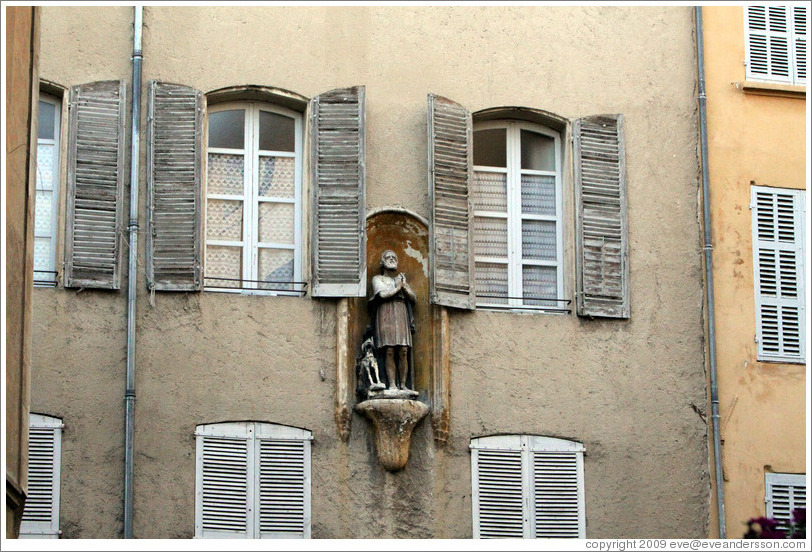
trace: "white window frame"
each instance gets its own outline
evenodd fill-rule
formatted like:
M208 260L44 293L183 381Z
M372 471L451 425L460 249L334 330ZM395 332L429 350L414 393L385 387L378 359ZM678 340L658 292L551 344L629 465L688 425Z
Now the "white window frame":
M751 201L753 260L757 355L757 361L804 363L806 358L806 315L805 292L806 271L805 246L805 190L756 186L751 186ZM797 299L787 299L762 295L760 291L760 263L759 254L760 250L779 251L793 251L795 255L797 282ZM783 243L776 241L764 241L759 239L758 232L759 227L757 197L759 193L763 194L793 196L794 210L793 217L795 234L793 243ZM796 306L798 310L799 338L799 354L785 353L783 333L779 328L779 339L781 352L774 354L764 351L762 309L763 305L774 305L778 308L785 306ZM777 279L780 278L780 267L776 266ZM776 235L778 234L777 215L776 224L773 229ZM781 324L781 316L779 312L777 323ZM775 285L780 290L780 280Z
M270 290L258 289L259 248L289 249L294 251L294 281L301 282L303 272L302 201L303 118L301 113L269 103L250 101L221 103L208 108L208 114L230 110L241 110L245 112L244 129L244 147L240 149L214 147L208 146L208 135L205 140L207 167L209 152L243 156L244 164L243 196L208 193L207 189L203 221L207 221L208 200L213 199L243 202L243 235L240 241L209 239L207 230L204 245L242 247L242 288L231 289L207 286L204 277L204 290L209 291L258 295L303 295L298 291ZM259 165L258 160L260 156L290 157L295 159L295 199L266 196L259 197ZM259 242L259 202L294 204L294 245L269 242ZM259 149L259 116L261 110L294 118L294 153Z
M808 22L808 11L807 6L766 4L768 5L760 5L744 6L745 55L746 77L750 81L769 82L775 82L806 86L807 78L798 77L798 40L806 40L806 34L796 33L794 12L797 8L806 10L804 20ZM768 74L752 72L751 43L751 35L758 35L764 37L767 54ZM785 39L787 43L787 62L788 76L773 73L772 46L769 41L773 38ZM785 16L786 32L774 31L769 29L770 8L786 8ZM762 30L750 29L750 23L751 9L758 9L763 8L766 28ZM808 58L805 62L808 71Z
M195 431L196 441L195 514L195 538L311 538L311 450L312 432L304 429L263 422L225 422L197 426ZM216 437L245 440L247 447L247 472L248 480L246 506L246 533L220 530L212 531L204 529L203 518L203 463L204 441L205 437ZM304 530L302 534L286 533L261 533L260 528L260 443L263 439L279 441L296 441L302 443L304 455L303 464L304 482L304 510L302 522Z
M50 240L48 264L45 270L54 272L52 275L34 271L34 287L55 287L57 280L56 255L57 243L58 208L60 193L59 183L61 115L62 101L55 97L40 93L39 102L50 104L54 106L54 133L52 138L41 138L37 135L37 147L44 146L49 146L53 148L53 161L52 172L53 176L52 189L48 190L42 188L39 169L41 162L38 155L37 162L36 189L35 198L42 193L51 193L51 211L49 215L49 229L47 233L37 228L36 219L34 227L34 239L46 239ZM34 210L36 218L36 205Z
M60 534L59 524L60 508L61 464L61 433L64 426L61 419L39 414L31 413L29 417L29 435L32 431L51 432L53 436L53 448L50 460L51 464L50 505L51 516L49 521L32 521L27 519L24 511L19 533L19 538L31 538L58 539ZM32 467L36 465L32 461L32 454L29 448L28 485L28 501L36 494L42 492L41 485L36 474L32 473ZM37 466L46 459L41 457L36 463ZM29 436L29 446L30 448L31 441Z
M534 484L533 453L563 453L574 458L576 463L577 497L578 505L577 538L585 538L586 519L585 514L584 469L584 445L578 442L555 438L531 435L497 435L492 436L473 438L469 446L471 450L472 505L473 523L473 538L485 538L481 535L480 518L480 486L478 476L479 472L478 467L480 451L507 451L520 453L521 459L523 538L544 538L538 536L535 511L536 504Z
M474 124L473 131L506 129L506 168L473 165L474 172L506 174L507 214L473 209L474 218L494 218L507 220L507 258L475 255L475 264L480 262L500 264L507 264L508 304L489 302L489 298L477 298L477 307L505 310L558 311L566 312L566 307L562 302L564 295L563 253L564 249L563 216L562 165L561 133L541 125L517 120L498 120ZM522 224L523 220L534 220L556 222L556 261L522 259ZM555 177L556 216L523 213L521 202L521 178L523 174ZM550 266L556 268L557 285L555 306L546 306L541 309L536 305L524 303L522 269L524 265L535 266ZM554 139L555 171L521 169L521 130L537 133Z
M777 473L765 473L765 493L766 515L769 518L773 518L782 523L782 528L787 529L791 520L792 512L795 508L802 507L806 508L806 474ZM776 493L775 493L777 486L786 490L787 506L788 510L786 514L775 509Z

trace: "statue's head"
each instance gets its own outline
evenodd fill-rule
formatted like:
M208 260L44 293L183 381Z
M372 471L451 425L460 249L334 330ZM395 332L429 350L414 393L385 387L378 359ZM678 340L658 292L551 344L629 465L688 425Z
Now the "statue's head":
M392 250L385 250L381 255L380 263L381 273L385 270L393 270L397 269L398 263L398 258L396 253Z

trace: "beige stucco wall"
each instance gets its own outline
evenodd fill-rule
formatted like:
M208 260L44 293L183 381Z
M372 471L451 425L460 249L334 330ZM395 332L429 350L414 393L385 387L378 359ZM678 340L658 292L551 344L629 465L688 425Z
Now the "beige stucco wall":
M765 514L765 471L804 473L806 464L806 409L807 385L804 365L757 362L751 211L751 185L804 189L807 181L806 102L803 95L793 98L744 93L737 84L745 81L744 13L742 7L705 6L703 10L708 107L709 165L712 220L718 375L723 464L726 481L724 488L727 532L730 538L741 538L746 520Z
M6 305L4 324L5 338L4 362L5 426L6 504L6 536L16 539L28 486L27 476L28 454L28 416L30 392L33 256L33 200L35 187L34 174L36 155L37 102L40 17L40 8L16 6L4 10L5 44L8 60L5 70L7 93L5 99L6 150L4 154L4 167L5 249L4 298Z
M159 79L194 86L206 92L226 86L256 84L286 89L308 97L342 86L365 85L367 106L367 209L401 206L427 218L426 94L435 93L452 98L474 111L495 106L528 106L571 118L600 113L623 113L626 119L632 318L626 321L581 320L574 315L525 315L489 312L451 313L451 432L447 446L436 448L427 421L415 430L409 463L403 473L388 474L377 464L368 423L355 414L349 443L339 441L333 417L336 305L335 301L203 293L156 294L151 307L139 267L134 534L138 537L191 537L194 530L194 428L198 424L251 418L313 430L313 537L471 537L470 437L498 433L533 433L574 439L585 443L587 535L591 537L702 537L707 533L709 484L705 422L691 408L705 409L702 324L692 20L690 7L634 8L373 7L144 8L144 80ZM126 294L59 289L36 292L33 410L64 417L62 526L66 537L113 537L120 535ZM42 77L65 86L111 78L130 80L131 8L43 8ZM565 240L568 298L574 289L572 216L567 214ZM571 170L565 169L565 207L571 214Z

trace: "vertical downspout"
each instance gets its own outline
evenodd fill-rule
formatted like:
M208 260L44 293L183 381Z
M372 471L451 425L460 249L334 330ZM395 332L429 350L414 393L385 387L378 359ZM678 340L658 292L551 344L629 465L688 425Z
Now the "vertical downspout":
M708 352L711 410L714 458L714 470L719 530L719 537L725 540L726 536L722 459L718 389L717 378L713 266L712 262L712 237L708 161L708 148L706 102L704 69L704 52L702 14L702 6L695 6L695 16L698 82L698 91L700 134L703 212L705 284L708 322Z
M130 188L129 240L128 296L126 387L125 392L125 465L124 488L124 538L133 538L133 452L135 389L135 349L137 260L139 159L141 72L142 53L141 49L142 7L137 5L134 9L133 55L132 110L131 165Z

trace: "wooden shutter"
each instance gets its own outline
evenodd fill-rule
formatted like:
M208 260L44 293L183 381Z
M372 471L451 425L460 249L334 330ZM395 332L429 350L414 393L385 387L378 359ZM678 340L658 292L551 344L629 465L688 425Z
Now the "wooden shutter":
M258 527L260 538L309 538L311 517L310 500L311 475L310 454L310 442L312 435L309 431L270 424L257 424L257 450L259 471L257 482L259 505Z
M767 507L767 517L773 518L778 522L781 529L787 530L792 519L792 512L798 508L806 508L806 476L802 474L767 473L765 477L766 495L765 500Z
M122 229L123 203L126 94L124 81L104 81L76 86L71 89L68 158L67 214L65 268L65 286L116 289L120 287L120 233Z
M574 451L542 450L531 452L532 458L533 480L534 533L537 538L584 538L585 517L584 511L582 454Z
M792 36L794 60L794 84L806 84L807 80L807 49L808 45L806 36L807 30L808 6L791 6L792 14L792 22L793 32Z
M430 301L435 304L471 310L475 309L474 263L471 242L473 217L470 199L473 139L471 113L461 105L446 98L428 94L428 174L431 221L429 227L430 257Z
M201 248L202 240L201 209L202 121L203 101L201 92L186 86L150 81L149 86L147 142L147 211L146 264L148 288L159 290L198 290L202 289L201 264Z
M365 170L365 87L359 86L331 91L318 96L311 101L311 162L313 197L311 234L312 272L311 294L315 297L362 297L366 295Z
M472 485L474 520L474 538L521 538L525 536L525 492L522 474L522 456L520 450L476 450L472 450Z
M501 435L472 439L472 491L474 538L585 538L585 527L583 464L583 444L571 441L531 435Z
M195 536L205 538L310 538L310 441L313 435L310 431L273 424L254 422L231 422L198 426L196 433L197 438Z
M28 494L20 528L20 538L59 538L60 477L61 461L61 420L32 413L29 420Z
M253 424L235 423L233 424L215 424L197 429L197 448L196 509L195 537L207 538L250 538L253 534L253 518L248 511L253 502L253 482L254 460L249 448L253 434Z
M805 330L804 272L804 191L753 186L751 190L751 202L753 233L753 260L754 264L758 353L758 360L775 361L805 362Z
M574 126L575 189L576 211L576 298L577 315L584 316L630 318L628 250L628 232L625 169L624 125L622 115L601 115L576 120Z

